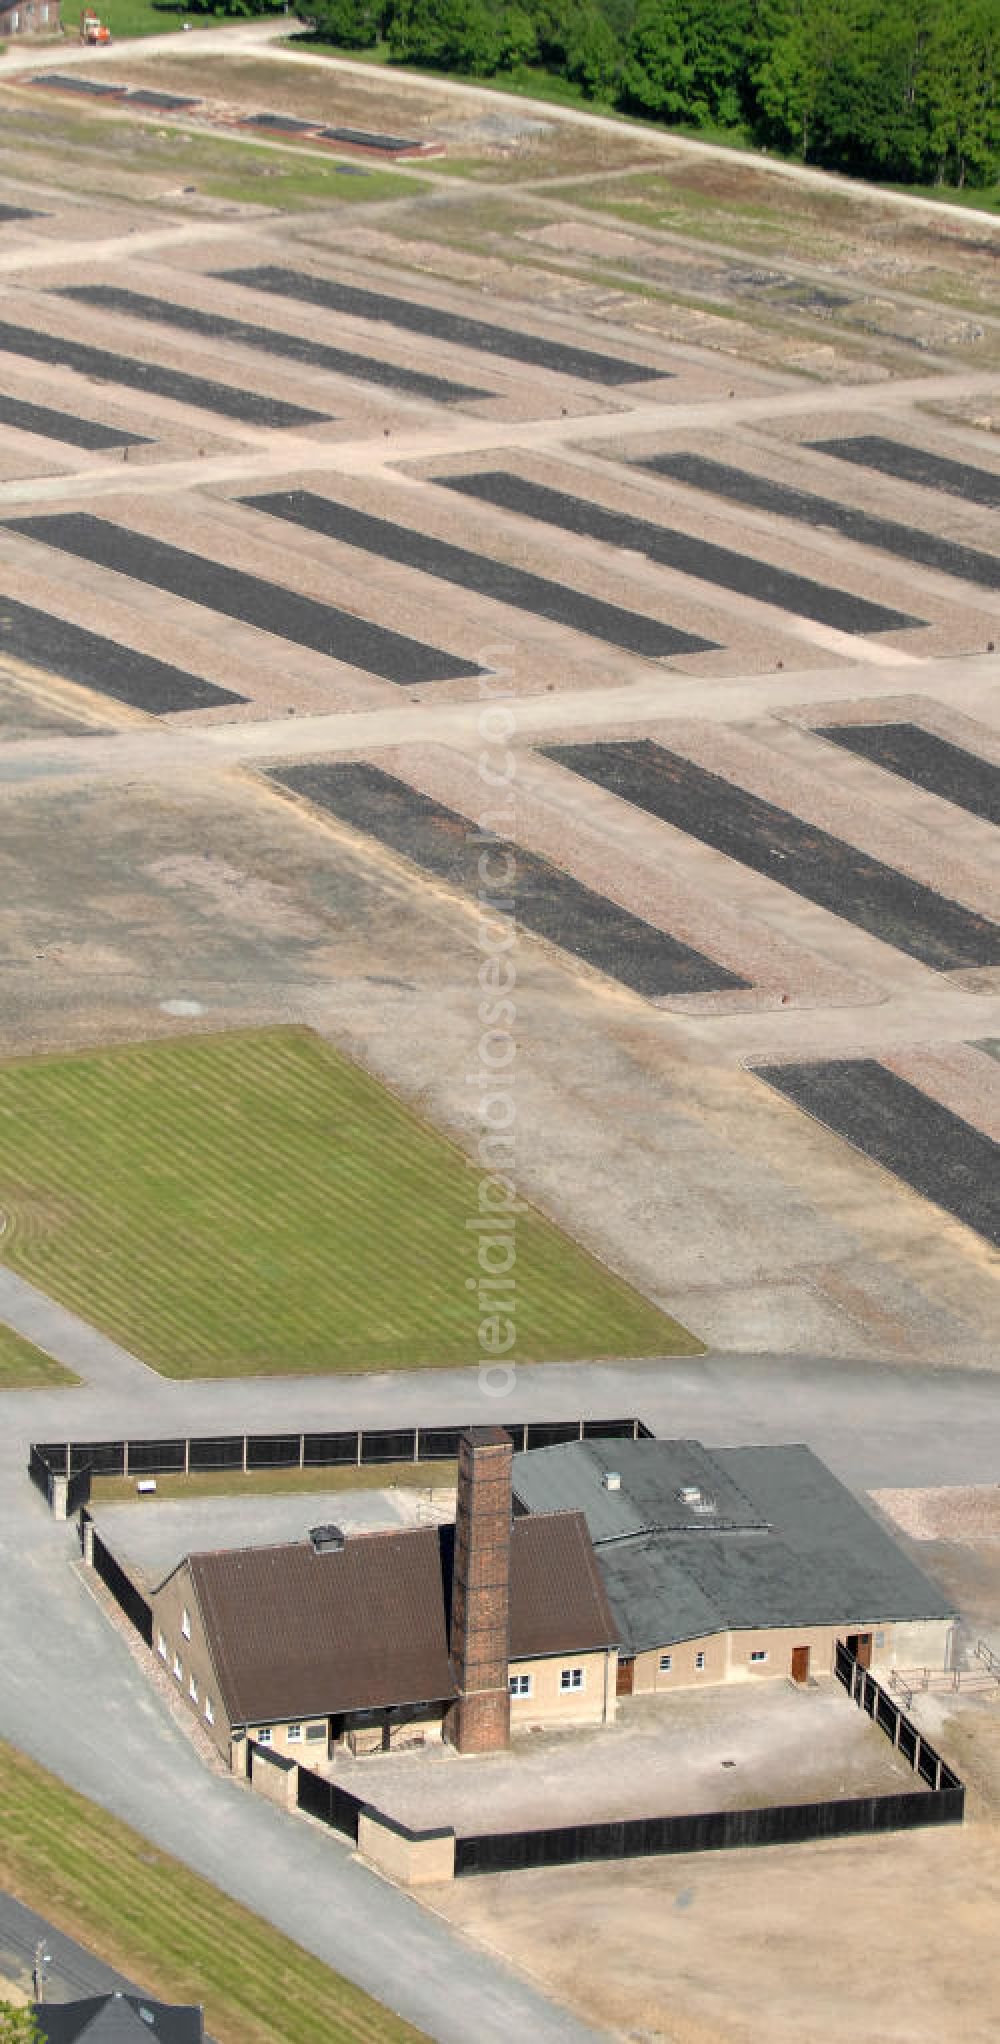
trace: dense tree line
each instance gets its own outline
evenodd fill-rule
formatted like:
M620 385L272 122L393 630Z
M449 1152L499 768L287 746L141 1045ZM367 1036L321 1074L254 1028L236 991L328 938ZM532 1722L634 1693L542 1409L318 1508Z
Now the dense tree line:
M534 66L568 79L595 100L671 124L736 131L817 164L883 180L985 186L1000 176L1000 0L304 0L304 11L320 36L346 48L367 48L385 41L391 60L485 78ZM258 0L229 0L235 6L252 8Z

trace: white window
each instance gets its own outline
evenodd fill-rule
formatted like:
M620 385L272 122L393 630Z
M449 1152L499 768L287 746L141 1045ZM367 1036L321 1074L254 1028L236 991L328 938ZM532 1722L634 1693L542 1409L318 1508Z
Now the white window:
M157 1650L160 1657L166 1662L168 1654L167 1642L161 1630L157 1639Z
M184 1638L189 1640L191 1636L191 1624L189 1610L185 1607L182 1612L181 1627L182 1633Z
M669 1673L672 1668L672 1653L662 1653L659 1658L659 1666L660 1672Z
M182 1666L179 1655L175 1653L173 1657L173 1674L179 1682L182 1678Z
M300 1722L291 1722L287 1728L287 1739L289 1743L300 1742L302 1738L302 1727Z
M204 1713L206 1721L211 1725L215 1721L213 1704L210 1696L206 1696L204 1706Z
M198 1688L195 1676L192 1672L189 1679L189 1694L192 1701L198 1703Z
M311 1740L315 1741L326 1737L327 1727L325 1723L317 1723L306 1726L305 1736L307 1741Z
M762 1664L767 1662L768 1658L768 1654L767 1650L760 1649L752 1650L749 1657L751 1664Z
M697 1650L695 1657L695 1667L696 1671L704 1671L706 1663L705 1651Z
M256 1734L257 1743L262 1746L269 1746L272 1742L272 1727L259 1727Z
M560 1687L563 1692L583 1690L584 1685L584 1670L580 1667L562 1669L560 1676Z
M528 1674L514 1674L509 1677L509 1693L512 1698L521 1697L530 1697L532 1693L532 1676Z

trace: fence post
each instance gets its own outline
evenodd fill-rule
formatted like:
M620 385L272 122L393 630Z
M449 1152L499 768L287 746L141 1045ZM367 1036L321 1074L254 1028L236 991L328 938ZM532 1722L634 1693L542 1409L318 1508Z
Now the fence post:
M900 1737L902 1717L902 1710L900 1705L895 1706L895 1719L893 1739L894 1748L898 1749Z
M67 1497L69 1480L67 1476L55 1472L53 1476L51 1502L54 1519L64 1521L67 1517Z
M299 1439L299 1468L304 1470L305 1464L305 1435L303 1432Z
M243 1439L242 1462L242 1467L243 1473L247 1473L248 1463L247 1440L247 1435L245 1433Z

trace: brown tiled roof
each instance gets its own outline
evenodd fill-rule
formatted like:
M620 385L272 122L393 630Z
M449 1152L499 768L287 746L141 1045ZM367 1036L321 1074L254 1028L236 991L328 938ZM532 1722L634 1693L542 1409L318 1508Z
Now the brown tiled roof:
M191 1574L231 1723L253 1724L399 1703L445 1700L455 1693L448 1655L439 1543L436 1527L350 1538L340 1552L318 1554L309 1542L191 1555Z
M249 1725L405 1703L446 1701L456 1693L448 1652L452 1527L361 1535L348 1539L341 1551L317 1553L310 1542L194 1554L188 1565L230 1722ZM619 1639L582 1512L521 1517L512 1526L510 1593L511 1659L605 1648Z
M604 1648L617 1644L621 1633L611 1612L583 1512L566 1512L516 1518L512 1527L510 1585L510 1652L512 1660Z

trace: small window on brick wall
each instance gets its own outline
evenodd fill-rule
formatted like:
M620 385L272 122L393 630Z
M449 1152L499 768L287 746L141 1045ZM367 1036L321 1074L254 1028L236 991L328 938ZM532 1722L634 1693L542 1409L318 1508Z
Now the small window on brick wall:
M259 1727L256 1733L256 1740L259 1745L264 1746L269 1746L272 1742L272 1727Z
M302 1727L300 1722L290 1722L287 1728L287 1739L289 1743L301 1742L302 1737Z
M768 1654L767 1650L761 1649L751 1650L749 1658L751 1664L759 1665L767 1662L768 1658Z
M162 1631L158 1633L157 1644L157 1649L159 1657L166 1661L168 1656L168 1652L167 1643Z
M531 1696L532 1690L532 1678L530 1674L514 1674L509 1677L509 1693L512 1698L526 1698Z
M214 1707L210 1696L206 1696L204 1706L204 1713L206 1721L210 1724L213 1724L215 1720Z
M191 1635L191 1623L189 1610L185 1607L182 1613L181 1626L182 1634L185 1639L190 1639Z
M695 1657L695 1667L696 1671L700 1672L704 1671L706 1664L706 1656L704 1650L697 1650Z
M564 1668L560 1675L560 1688L563 1692L583 1690L584 1685L584 1671L582 1667Z
M175 1653L173 1657L173 1674L179 1682L182 1678L182 1664L179 1656Z
M659 1658L659 1666L660 1672L669 1673L672 1668L672 1653L662 1653Z

